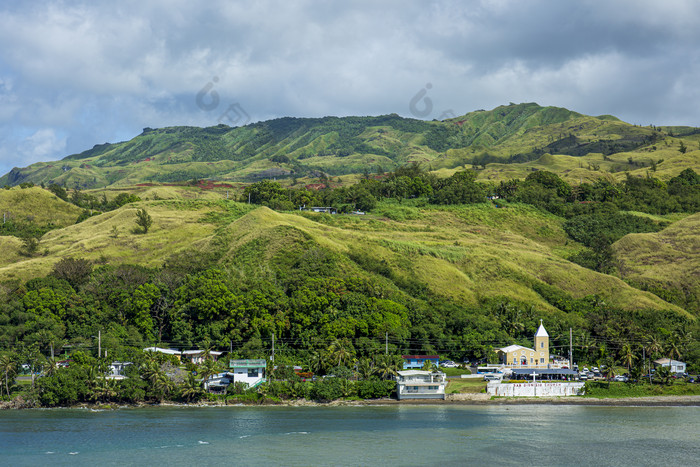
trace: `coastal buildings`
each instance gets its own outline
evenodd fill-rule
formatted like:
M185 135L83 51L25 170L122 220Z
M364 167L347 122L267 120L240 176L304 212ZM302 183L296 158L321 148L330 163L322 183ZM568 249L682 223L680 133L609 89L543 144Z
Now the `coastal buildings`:
M653 362L655 367L669 367L671 373L685 373L687 368L686 364L687 363L667 358L657 359Z
M229 367L232 371L234 382L241 382L247 384L249 388L254 388L265 381L266 360L262 359L232 359L229 363Z
M447 383L445 373L416 370L398 371L397 382L397 396L399 400L406 399L445 399L445 390Z
M106 377L106 379L117 380L121 380L127 377L125 373L127 367L134 364L131 362L121 362L115 361L110 364L109 373Z
M426 361L430 361L437 367L439 367L439 363L440 357L437 355L401 355L404 360L403 368L404 370L413 369L421 369L424 365Z
M549 336L541 321L541 323L534 337L534 348L529 348L515 344L495 350L499 357L502 365L509 368L524 368L545 369L550 368Z

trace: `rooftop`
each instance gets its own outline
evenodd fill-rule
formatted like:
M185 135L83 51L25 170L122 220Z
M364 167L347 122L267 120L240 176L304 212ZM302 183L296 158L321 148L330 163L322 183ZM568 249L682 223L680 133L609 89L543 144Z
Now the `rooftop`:
M266 367L266 359L238 359L240 360L231 359L229 365L230 368L257 368Z
M544 327L541 319L541 323L535 335L535 337L549 337L547 332Z

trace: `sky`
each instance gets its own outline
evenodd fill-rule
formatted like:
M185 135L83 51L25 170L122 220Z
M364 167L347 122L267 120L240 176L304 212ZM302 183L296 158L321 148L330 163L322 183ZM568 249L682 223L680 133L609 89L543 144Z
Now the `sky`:
M195 1L191 0L45 1L4 0L0 6L0 174L40 161L56 160L103 143L130 140L144 129L178 125L211 126L221 123L233 126L285 116L304 117L395 114L429 120L446 118L505 104L527 102L564 107L589 115L610 114L635 124L700 126L700 2L692 0L606 0L360 1Z

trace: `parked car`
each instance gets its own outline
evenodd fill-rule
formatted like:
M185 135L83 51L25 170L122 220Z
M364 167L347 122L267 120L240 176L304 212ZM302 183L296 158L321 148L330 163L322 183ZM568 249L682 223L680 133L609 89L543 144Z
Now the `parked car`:
M623 375L616 375L613 379L613 381L620 382L628 382L629 378L627 376Z
M503 375L502 374L494 373L488 373L484 375L484 381L501 381L503 377Z
M440 363L440 367L449 368L456 368L460 365L457 364L453 361L448 360Z
M580 373L579 376L579 380L584 381L586 381L588 378L586 373Z

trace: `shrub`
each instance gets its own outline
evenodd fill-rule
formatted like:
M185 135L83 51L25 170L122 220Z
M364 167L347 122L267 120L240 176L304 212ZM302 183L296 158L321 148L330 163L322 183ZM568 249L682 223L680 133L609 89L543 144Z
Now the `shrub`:
M391 380L366 380L364 381L358 381L356 384L357 393L360 398L365 399L372 399L388 397L396 390L396 383Z
M324 378L314 383L313 389L311 391L311 395L314 400L323 401L331 401L344 396L344 381L339 378Z

